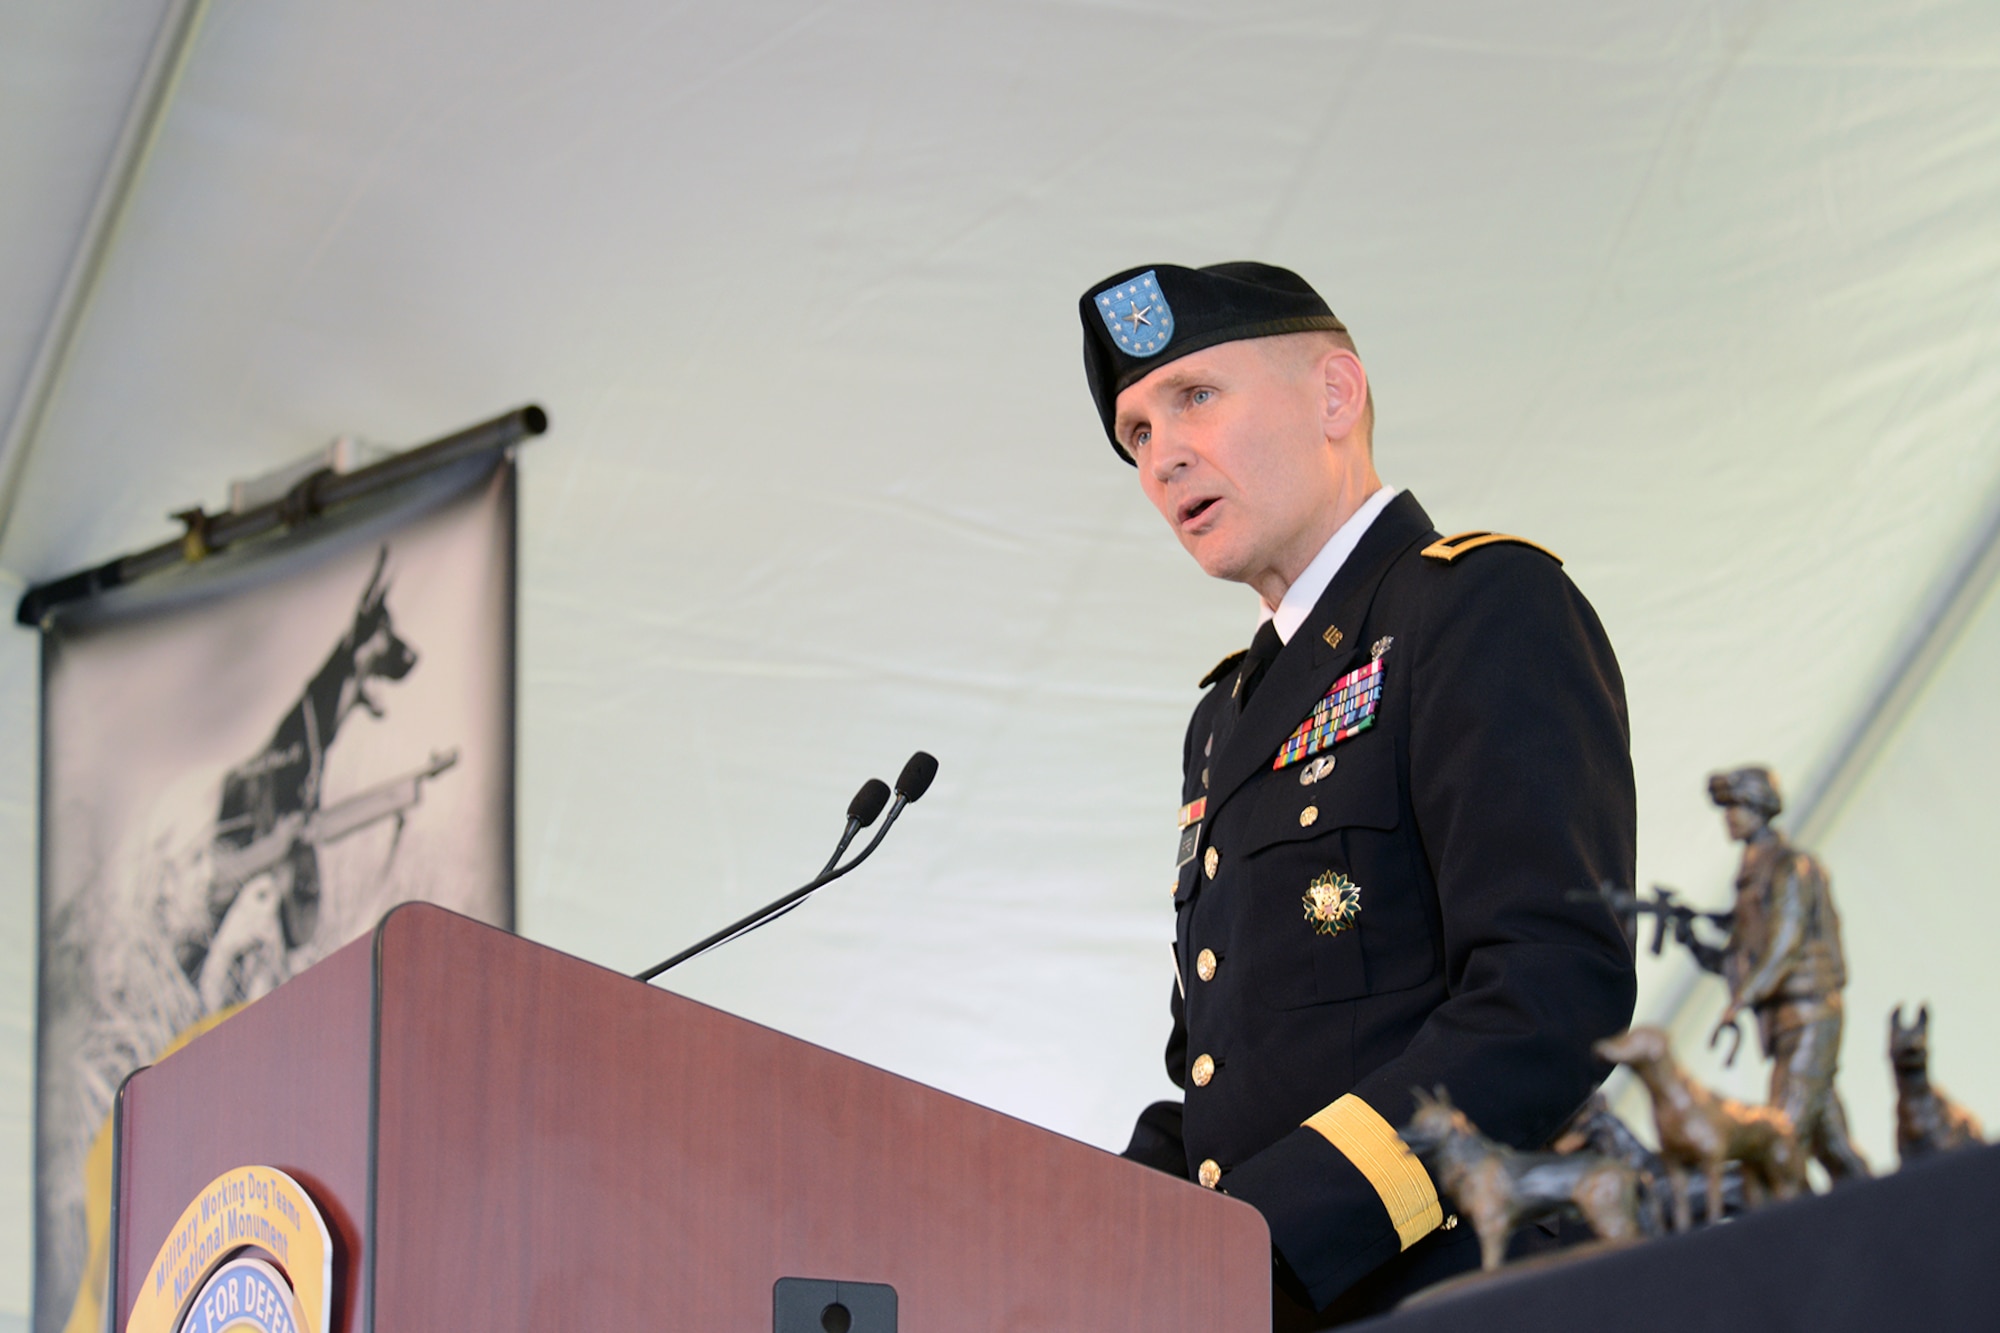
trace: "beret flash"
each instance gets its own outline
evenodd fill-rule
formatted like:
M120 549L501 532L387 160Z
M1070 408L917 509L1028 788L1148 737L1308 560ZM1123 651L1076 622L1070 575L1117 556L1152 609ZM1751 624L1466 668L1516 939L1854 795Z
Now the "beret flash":
M1306 280L1287 269L1254 262L1230 262L1200 268L1160 265L1132 268L1092 286L1080 299L1086 377L1106 433L1122 460L1132 463L1114 436L1117 395L1158 367L1193 352L1226 342L1310 331L1345 331L1345 326Z

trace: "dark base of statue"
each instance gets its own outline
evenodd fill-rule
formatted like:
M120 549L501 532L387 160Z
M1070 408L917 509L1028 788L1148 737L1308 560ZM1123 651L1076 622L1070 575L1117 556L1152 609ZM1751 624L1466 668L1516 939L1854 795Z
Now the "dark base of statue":
M1884 1329L1990 1330L2000 1307L2000 1265L1991 1261L2000 1239L1992 1201L2000 1197L2000 1145L1972 1149L1917 1163L1888 1176L1855 1182L1828 1194L1771 1205L1723 1224L1629 1246L1591 1249L1437 1292L1360 1327L1385 1333L1435 1333L1476 1328L1483 1333L1547 1333L1553 1329L1616 1329L1621 1333L1687 1333L1691 1329L1755 1329L1762 1333L1875 1333Z

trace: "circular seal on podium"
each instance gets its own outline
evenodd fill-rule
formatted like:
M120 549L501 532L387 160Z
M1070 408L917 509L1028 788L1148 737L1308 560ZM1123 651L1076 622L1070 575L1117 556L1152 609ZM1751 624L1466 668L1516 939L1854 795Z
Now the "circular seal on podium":
M333 1245L323 1218L304 1188L284 1172L266 1166L244 1166L220 1175L192 1200L167 1236L134 1301L126 1333L329 1333Z

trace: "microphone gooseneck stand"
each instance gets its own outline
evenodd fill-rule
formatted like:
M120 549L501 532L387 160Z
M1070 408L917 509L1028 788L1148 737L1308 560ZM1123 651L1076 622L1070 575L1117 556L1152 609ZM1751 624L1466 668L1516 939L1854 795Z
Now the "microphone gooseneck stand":
M862 850L844 865L838 862L860 829L872 824L890 798L890 789L878 779L870 778L851 801L843 834L825 868L811 881L650 968L633 975L636 980L646 982L684 962L758 928L801 905L815 891L851 872L870 856L883 841L905 807L922 796L934 780L938 766L935 757L918 750L904 766L895 785L894 799L880 828Z

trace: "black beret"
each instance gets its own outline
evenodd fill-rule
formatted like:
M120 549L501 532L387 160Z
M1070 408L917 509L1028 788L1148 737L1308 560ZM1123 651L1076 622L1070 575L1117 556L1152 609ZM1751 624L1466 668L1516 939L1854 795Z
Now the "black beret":
M1078 303L1084 331L1084 358L1087 380L1108 437L1121 458L1130 463L1113 432L1118 394L1153 370L1184 355L1226 342L1318 330L1342 331L1346 328L1307 281L1288 269L1254 262L1231 262L1195 269L1171 265L1142 266L1121 272L1089 288Z

